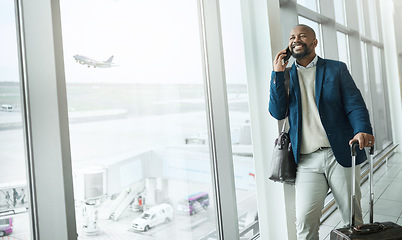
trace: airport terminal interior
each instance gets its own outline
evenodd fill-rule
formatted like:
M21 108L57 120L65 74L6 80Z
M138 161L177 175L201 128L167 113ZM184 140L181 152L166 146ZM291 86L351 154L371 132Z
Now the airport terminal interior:
M283 122L273 118L268 111L270 80L275 55L288 46L290 30L298 24L305 24L314 29L318 42L316 53L321 58L338 60L345 63L367 106L375 140L373 158L361 164L362 211L365 224L370 221L369 204L370 182L374 193L374 221L390 221L402 225L402 78L402 31L398 30L402 19L402 0L106 0L1 0L0 5L0 106L0 239L49 240L219 240L296 240L294 185L269 180L273 147ZM332 230L344 226L330 189L325 200L319 233L320 239L328 239ZM296 61L291 56L289 66Z

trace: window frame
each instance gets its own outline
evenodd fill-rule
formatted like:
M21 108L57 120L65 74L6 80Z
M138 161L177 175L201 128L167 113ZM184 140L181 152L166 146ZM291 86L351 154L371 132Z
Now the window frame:
M41 0L35 1L15 0L19 49L22 102L27 166L28 178L28 187L30 191L30 197L31 239L77 239L77 234L75 220L75 210L73 194L71 161L69 138L66 92L64 77L64 66L62 48L60 13L59 1Z
M60 10L60 4L58 0L39 0L34 2L26 0L15 0L18 6L17 11L19 22L19 30L22 83L25 114L25 133L27 137L26 145L29 165L29 185L32 192L32 239L77 239L73 186L66 88L62 42ZM198 0L199 8L200 30L203 34L204 66L205 88L207 93L209 133L211 148L211 159L217 216L217 229L220 239L239 239L239 232L232 156L225 81L219 13L219 6L217 2L205 0Z

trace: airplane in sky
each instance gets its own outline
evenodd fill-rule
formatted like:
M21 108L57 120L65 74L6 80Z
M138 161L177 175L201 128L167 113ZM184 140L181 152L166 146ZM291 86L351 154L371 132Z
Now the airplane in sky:
M89 67L93 66L95 69L96 67L103 68L109 68L116 65L112 63L114 56L111 56L108 60L104 61L98 61L78 54L73 56L76 61L76 62L81 64L86 65Z

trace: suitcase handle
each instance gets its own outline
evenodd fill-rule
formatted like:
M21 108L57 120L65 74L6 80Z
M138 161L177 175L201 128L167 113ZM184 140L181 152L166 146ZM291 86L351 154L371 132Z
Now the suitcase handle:
M377 222L375 223L365 224L357 226L353 228L353 232L356 234L365 234L382 231L384 229L386 229L386 227L384 224Z
M359 146L359 142L356 140L351 143L350 147L352 159L352 177L351 181L352 187L351 206L350 225L353 227L355 224L355 202L357 201L356 196L356 188L355 183L356 175L355 171L356 161L357 152L355 148ZM374 153L374 146L370 146L370 160L369 158L370 165L369 177L370 183L370 223L373 223L373 205L374 195L372 192L373 185L372 181L373 173L373 164L372 157Z
M350 148L351 148L351 154L352 158L353 156L357 156L357 154L356 147L359 146L359 142L356 140L354 141L353 141ZM374 153L374 146L371 146L370 149L370 155L373 155Z

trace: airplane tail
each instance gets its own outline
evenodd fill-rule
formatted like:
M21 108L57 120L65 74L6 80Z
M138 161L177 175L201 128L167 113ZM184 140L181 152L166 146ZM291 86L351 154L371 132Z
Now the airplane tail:
M113 55L106 61L104 62L106 63L112 63L114 56Z

